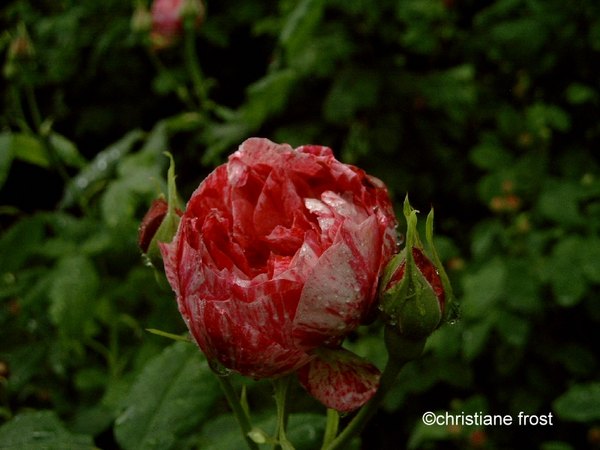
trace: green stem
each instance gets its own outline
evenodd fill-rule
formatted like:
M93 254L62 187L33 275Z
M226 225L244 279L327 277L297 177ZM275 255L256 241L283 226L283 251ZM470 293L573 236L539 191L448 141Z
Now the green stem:
M249 416L243 407L238 397L234 388L229 379L229 377L216 375L216 376L219 381L226 398L239 424L240 428L249 449L254 450L259 450L258 445L250 439L249 434L252 429Z
M280 447L285 450L293 450L294 448L290 441L287 439L286 432L288 417L287 402L289 387L291 378L288 375L274 380L275 394L275 398L277 409L277 440Z
M334 450L341 449L348 445L349 441L358 434L377 410L380 403L393 385L398 373L407 361L398 362L390 358L381 376L379 389L376 393L359 411L346 427L325 449L328 450Z
M387 328L385 333L386 339L386 347L388 351L388 361L380 379L380 384L376 393L358 412L346 427L324 450L337 450L342 448L347 445L354 436L358 435L366 424L376 412L381 402L389 391L394 385L397 377L402 368L409 362L418 358L421 354L425 345L426 339L414 341L403 338L397 335L394 331Z
M326 449L333 441L338 433L339 423L339 414L335 409L327 408L327 418L325 430L323 440L322 450Z
M147 49L147 53L149 58L151 62L154 66L157 72L163 76L167 77L176 87L175 92L181 102L190 110L194 110L195 108L191 99L188 91L185 86L181 85L178 81L168 70L162 63L154 51L150 49Z
M197 55L195 26L194 25L194 17L189 17L185 19L184 28L185 34L184 51L185 63L193 84L194 90L201 110L208 111L210 106L207 94L206 85L206 81L203 76Z
M42 119L41 115L35 96L34 90L30 85L26 85L24 89L27 102L30 112L32 121L37 132L39 133L41 128L42 123Z

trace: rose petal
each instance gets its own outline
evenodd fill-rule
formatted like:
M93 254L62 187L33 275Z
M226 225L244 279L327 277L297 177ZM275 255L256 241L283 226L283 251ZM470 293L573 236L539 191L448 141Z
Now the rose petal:
M360 224L345 222L338 233L336 242L321 255L305 283L296 314L294 335L302 345L315 347L325 343L332 343L358 326L370 311L375 295L381 252L379 235L373 232L376 227L376 219L372 216Z
M299 381L310 394L326 406L341 412L350 412L364 405L377 391L379 384L380 372L373 364L349 351L340 348L336 350L326 349L319 349L315 358L308 364L298 370Z
M304 285L298 306L294 323L294 333L300 345L313 348L327 342L332 343L340 337L345 335L359 324L362 313L361 292L361 286L353 269L349 262L352 257L352 252L344 242L340 242L331 246L321 255Z

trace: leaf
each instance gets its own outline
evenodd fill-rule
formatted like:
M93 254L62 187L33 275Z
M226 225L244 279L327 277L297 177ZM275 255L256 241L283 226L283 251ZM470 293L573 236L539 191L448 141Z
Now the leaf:
M580 187L573 183L566 182L550 181L542 192L539 198L537 207L542 215L548 219L564 226L571 226L580 224L583 220L579 208L579 203L582 193Z
M136 204L136 198L132 190L129 182L125 179L119 179L111 183L106 189L102 196L101 203L101 208L104 221L110 226L114 227L125 222L134 216Z
M80 339L85 337L87 328L93 317L93 308L100 282L99 277L93 264L88 258L82 255L64 256L57 264L49 293L51 303L49 311L51 320L57 327L61 335L74 339Z
M585 294L587 289L587 283L582 270L582 265L581 256L588 243L578 236L571 236L563 239L556 244L552 250L552 255L547 264L546 273L551 285L558 304L565 307L569 307L578 303Z
M548 127L563 132L568 131L571 125L569 115L562 109L554 105L542 103L536 103L528 108L526 112L527 120L533 131L543 134Z
M531 333L531 325L527 320L517 315L509 313L505 311L499 311L495 325L496 328L505 341L511 345L520 348L525 345Z
M291 62L299 50L306 45L312 32L321 18L323 12L324 0L301 0L291 12L284 23L279 39L280 43L288 52L288 57Z
M569 443L560 441L549 441L542 443L540 446L540 450L574 450L574 449Z
M280 111L286 106L290 91L297 79L297 75L295 71L291 69L284 69L267 75L249 86L247 90L247 100L241 111L242 118L249 123L249 126L255 129L262 125L265 120L272 115Z
M95 158L76 175L66 187L59 206L64 208L69 207L94 192L97 188L97 184L111 175L118 161L122 159L144 135L142 131L136 129L128 133L119 140L97 154Z
M570 84L567 88L565 94L568 102L575 105L583 104L583 103L595 101L598 97L597 93L594 89L589 86L579 83L574 82Z
M0 275L8 272L15 271L21 268L29 256L31 256L39 247L42 243L44 235L44 223L40 215L34 215L18 222L0 236Z
M600 382L592 382L585 384L578 384L574 385L566 392L555 400L553 404L554 409L561 419L579 422L588 422L600 420Z
M41 141L35 136L23 133L11 133L11 140L10 145L14 154L14 157L28 163L42 167L47 169L50 165L50 161L46 149Z
M14 156L14 152L10 144L11 144L12 138L11 133L0 133L0 190L5 182L10 170Z
M495 135L490 134L483 136L481 142L470 151L470 159L478 168L489 170L497 170L509 166L512 160L511 156L505 149L500 141Z
M124 408L115 423L115 437L124 450L160 449L164 450L181 447L179 440L200 427L201 423L211 415L213 405L220 393L217 381L196 346L183 343L175 343L147 363L143 370L134 383L124 403Z
M585 244L582 248L579 256L581 261L581 269L585 276L591 281L596 283L600 283L600 238L595 237L585 239Z
M242 436L237 422L233 415L227 414L217 417L206 424L202 429L199 448L203 450L228 450L245 448L246 444ZM324 417L319 414L299 413L290 415L286 434L288 439L294 446L295 450L310 450L318 448L323 436L325 425ZM275 416L271 416L256 423L255 428L260 434L259 430L272 430L276 428Z
M91 436L70 433L53 411L36 411L21 413L5 424L0 429L0 449L37 450L55 450L74 449L83 450L95 448Z
M506 268L504 262L499 259L494 259L475 272L465 275L463 279L464 287L464 294L462 302L462 312L466 318L481 318L487 316L494 307L503 293L504 286L506 282Z
M82 156L74 143L65 137L55 132L49 135L49 141L57 155L66 165L79 168L84 167L87 162L85 158Z
M336 77L323 105L324 110L323 115L329 121L336 123L344 122L350 119L361 109L373 106L377 101L380 85L380 79L376 73L368 71L346 70Z

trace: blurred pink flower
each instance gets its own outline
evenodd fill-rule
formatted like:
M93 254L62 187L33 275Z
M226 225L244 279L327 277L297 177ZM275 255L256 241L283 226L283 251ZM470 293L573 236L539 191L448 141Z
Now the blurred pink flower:
M151 39L155 48L162 48L171 46L183 34L184 26L184 19L187 14L192 15L196 17L196 23L199 27L204 17L204 4L199 0L155 0L152 5L151 9L152 23Z

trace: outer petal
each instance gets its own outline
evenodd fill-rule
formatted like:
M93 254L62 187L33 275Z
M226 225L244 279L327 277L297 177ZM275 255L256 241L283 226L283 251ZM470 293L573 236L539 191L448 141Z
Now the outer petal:
M294 334L299 343L308 349L317 347L323 344L337 344L338 340L357 327L369 312L379 271L379 249L380 241L374 232L375 220L372 216L359 225L349 222L344 223L337 235L336 242L322 254L304 285L298 306L294 323Z
M376 367L366 360L342 348L336 350L324 349L319 350L315 359L298 371L298 376L301 383L308 392L326 406L341 412L350 412L362 406L375 394L379 385L380 372Z

